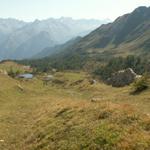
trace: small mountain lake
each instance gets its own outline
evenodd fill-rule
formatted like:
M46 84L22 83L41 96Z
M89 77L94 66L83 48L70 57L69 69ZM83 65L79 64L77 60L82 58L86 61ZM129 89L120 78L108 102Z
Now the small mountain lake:
M27 73L25 74L21 74L18 76L19 78L32 79L34 77L33 74Z

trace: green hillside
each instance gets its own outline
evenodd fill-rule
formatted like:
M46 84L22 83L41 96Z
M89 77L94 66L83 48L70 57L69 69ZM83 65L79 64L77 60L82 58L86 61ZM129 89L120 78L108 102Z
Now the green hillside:
M46 74L43 73L34 77L32 80L16 79L10 77L6 75L0 74L0 83L4 86L0 86L0 149L9 150L11 149L16 150L24 149L25 150L58 150L58 149L62 150L66 149L71 150L79 149L92 150L96 149L115 150L146 150L150 149L150 101L149 97L150 89L147 90L137 95L131 95L132 86L127 86L123 88L114 88L97 81L96 85L91 83L92 77L88 74L84 72L56 72L53 76L54 78L46 84L43 80Z

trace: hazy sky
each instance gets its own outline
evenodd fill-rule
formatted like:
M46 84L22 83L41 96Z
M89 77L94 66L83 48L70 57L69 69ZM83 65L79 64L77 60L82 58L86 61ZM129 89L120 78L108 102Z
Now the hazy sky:
M38 19L44 19L52 17L57 18L62 17L60 16L68 17L72 17L76 19L81 18L90 18L101 19L108 18L112 20L119 16L132 11L134 9L139 6L150 6L150 0L0 0L0 18L15 18L27 21L31 21L37 18Z

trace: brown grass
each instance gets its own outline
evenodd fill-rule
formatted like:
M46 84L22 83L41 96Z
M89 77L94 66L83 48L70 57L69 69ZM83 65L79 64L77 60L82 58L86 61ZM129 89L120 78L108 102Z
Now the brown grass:
M62 149L77 150L81 149L92 150L102 149L107 150L150 150L150 108L149 89L138 95L130 95L130 87L119 88L115 88L99 83L92 85L89 82L89 76L83 73L63 73L57 73L56 78L65 81L65 85L55 85L50 83L47 85L43 85L41 78L37 77L30 81L18 80L13 79L5 75L0 75L0 83L4 86L0 86L0 149L9 150L55 150ZM96 98L99 100L95 103L91 102L91 98ZM84 80L76 85L72 86L72 84L80 80Z

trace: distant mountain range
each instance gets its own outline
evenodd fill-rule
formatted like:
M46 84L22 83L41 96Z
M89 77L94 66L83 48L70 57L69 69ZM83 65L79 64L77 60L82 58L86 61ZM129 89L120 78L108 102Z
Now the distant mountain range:
M67 66L71 65L72 66L71 62L75 64L76 64L78 60L78 64L85 64L90 61L90 60L95 62L97 58L97 60L110 58L114 56L121 56L134 55L138 55L146 57L150 56L150 7L140 7L136 9L131 13L122 16L117 18L113 23L109 23L98 28L86 36L82 38L79 39L75 44L69 45L68 44L64 45L63 44L63 50L61 45L59 48L61 50L56 50L61 52L60 53L56 55L52 55L50 52L56 51L51 48L42 51L45 56L47 56L50 54L53 56L45 59L48 61L54 61L54 64L61 65L63 64ZM42 57L42 53L41 51L41 55Z
M59 19L55 19L51 18L46 20L36 20L33 22L29 22L29 23L13 19L0 19L0 59L4 59L11 58L16 59L29 58L35 55L41 51L43 49L47 47L50 47L67 42L69 40L78 36L84 36L101 25L108 22L108 20L101 20L103 21L91 19L88 20L84 19L78 20L74 20L71 18L63 18L63 17Z

